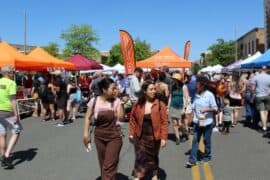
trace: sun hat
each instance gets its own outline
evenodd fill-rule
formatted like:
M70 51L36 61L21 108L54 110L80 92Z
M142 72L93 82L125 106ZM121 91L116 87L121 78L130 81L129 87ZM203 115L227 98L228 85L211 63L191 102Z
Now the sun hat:
M189 69L186 73L187 76L192 76L193 74L194 73L190 70Z
M182 81L182 75L179 73L174 73L172 76L172 78L178 80L178 81Z

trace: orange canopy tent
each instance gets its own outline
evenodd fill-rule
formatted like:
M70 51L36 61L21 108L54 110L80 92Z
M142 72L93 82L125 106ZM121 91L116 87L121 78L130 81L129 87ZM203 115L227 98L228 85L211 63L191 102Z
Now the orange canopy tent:
M37 47L26 56L37 59L46 63L47 63L47 67L45 67L46 69L51 68L53 69L62 68L66 70L77 70L77 69L75 65L69 62L66 62L55 57L51 55L43 49L39 47Z
M17 70L29 71L36 70L44 70L44 68L48 63L40 61L38 59L31 57L25 55L19 52L13 47L9 45L9 44L5 42L1 42L0 45L0 65L1 67L5 65L12 65Z
M156 54L151 57L141 61L137 61L136 64L137 67L148 68L155 68L164 66L168 66L170 68L190 68L192 64L190 61L184 59L179 56L172 50L168 47L165 47Z

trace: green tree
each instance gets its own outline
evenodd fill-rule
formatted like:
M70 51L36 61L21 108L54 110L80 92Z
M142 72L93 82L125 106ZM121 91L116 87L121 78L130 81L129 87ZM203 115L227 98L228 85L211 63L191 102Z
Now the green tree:
M220 64L224 66L230 64L235 61L235 42L230 40L231 41L226 41L223 39L217 39L217 43L212 45L208 48L209 51L210 52L205 54L205 64L208 65L213 65Z
M43 49L47 51L47 52L53 56L58 57L59 57L59 45L57 43L51 42L46 46L42 47Z
M71 25L71 27L61 33L61 38L65 40L66 42L66 46L63 51L63 58L67 58L77 53L81 53L80 54L89 58L97 59L100 55L99 51L95 48L94 48L93 44L95 43L97 44L99 40L99 38L95 30L89 25Z
M144 40L145 41L141 41L138 37L135 41L134 45L135 47L135 56L137 61L146 59L147 58L151 56L151 48L150 44L149 44Z
M106 63L106 64L111 65L111 66L116 64L118 63L123 64L123 58L122 54L121 45L120 43L113 45L110 51L110 55Z
M200 65L197 63L193 63L192 68L192 70L196 75L198 71L199 72L200 69L202 69Z
M151 56L151 51L150 46L151 48L150 44L146 43L146 41L141 41L140 39L136 39L134 42L135 54L135 59L138 60L142 60L147 58ZM113 45L110 51L110 55L106 63L106 64L110 65L114 65L118 63L124 64L123 63L123 59L121 45L120 43Z

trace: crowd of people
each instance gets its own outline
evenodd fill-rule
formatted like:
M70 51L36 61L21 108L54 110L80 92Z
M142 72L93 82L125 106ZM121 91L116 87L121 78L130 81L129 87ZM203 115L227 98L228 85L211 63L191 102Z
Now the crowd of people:
M27 75L23 78L24 94L28 97L40 99L40 114L36 105L33 116L39 116L42 121L55 120L55 127L64 127L66 123L71 123L76 120L78 110L86 110L83 134L83 142L86 148L90 147L92 133L91 126L95 126L94 134L101 174L101 179L115 179L122 143L121 123L125 121L129 122L129 141L134 144L135 156L133 175L136 180L142 179L150 173L153 180L158 179L157 174L159 163L159 150L167 145L169 124L172 126L175 138L175 146L183 143L189 139L189 135L193 134L191 153L185 166L192 167L200 160L206 162L211 161L212 157L211 148L211 140L212 132L220 132L224 135L228 135L233 127L237 125L241 117L239 116L241 108L245 108L245 116L244 125L260 130L264 135L268 137L267 124L270 107L270 79L266 67L262 67L258 72L250 73L235 72L228 74L196 74L190 70L183 74L179 71L170 72L169 67L163 67L159 69L153 69L149 72L145 72L140 68L135 68L133 75L126 76L115 71L110 75L97 72L90 76L85 75L64 77L59 75L41 74L35 76ZM14 69L8 66L2 68L3 76L0 80L0 148L2 166L13 167L9 159L9 155L17 141L22 128L19 122L18 113L15 105L16 93L16 83L12 80L14 75ZM198 145L202 135L204 139L205 151L202 157L198 157ZM6 129L12 129L12 135L8 143L6 143ZM14 123L10 123L10 117L15 117Z

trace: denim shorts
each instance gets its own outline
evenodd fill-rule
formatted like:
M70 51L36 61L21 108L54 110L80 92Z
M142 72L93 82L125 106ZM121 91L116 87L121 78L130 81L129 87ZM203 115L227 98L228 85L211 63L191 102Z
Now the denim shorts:
M8 120L5 118L9 118L13 116L13 113L9 112L0 111L0 134L3 135L4 135L8 132L6 131L10 131L13 134L17 134L21 132L23 129L23 128L20 122L15 123L15 121L13 120Z

